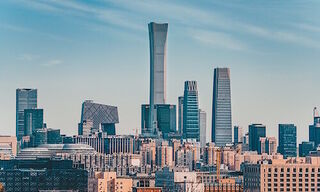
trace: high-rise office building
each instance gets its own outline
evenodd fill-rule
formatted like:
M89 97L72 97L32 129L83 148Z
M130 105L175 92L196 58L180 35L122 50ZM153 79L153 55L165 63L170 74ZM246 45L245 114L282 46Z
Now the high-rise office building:
M81 120L79 126L86 120L91 120L92 122L92 126L91 131L94 132L98 132L99 130L104 131L102 125L103 124L107 124L110 126L115 126L116 123L119 123L118 110L116 106L113 106L95 103L90 100L86 100L88 101L83 102L82 107ZM79 127L79 130L81 130L81 127Z
M278 152L282 154L284 158L291 157L296 157L297 155L297 133L296 126L293 124L279 124L278 130L279 144L278 148Z
M234 143L236 144L240 142L241 142L241 138L243 137L242 127L238 126L234 126Z
M16 92L16 137L19 142L24 135L24 127L25 129L24 122L25 118L24 117L24 110L27 109L32 109L37 108L37 89L17 89Z
M183 98L185 97L181 96L179 97L178 98L178 133L181 134L183 133Z
M314 150L314 142L307 142L303 141L300 145L299 143L299 157L304 157L308 156L310 152Z
M198 99L198 95L197 82L195 81L185 81L184 86L184 97L183 102L184 100L183 111L183 137L186 139L196 139L199 141L200 137L199 120L199 114Z
M310 142L314 142L315 148L317 148L320 144L320 118L317 108L315 107L313 111L313 115L314 121L313 125L310 125L309 128L309 140Z
M149 116L150 121L148 127L148 133L151 135L157 134L156 131L156 127L154 113L154 104L166 104L166 71L167 39L168 23L160 24L152 22L148 24L149 32L150 56L150 106L152 110L149 111Z
M42 129L44 125L43 118L43 109L25 109L24 112L24 127L25 125L24 132L24 136L28 136L32 135L33 132L38 129Z
M154 115L155 119L154 120L156 124L157 129L162 133L165 138L168 133L175 133L176 131L176 107L175 105L167 104L157 104L155 105L154 106ZM142 135L148 136L149 131L148 133L149 117L149 112L150 108L148 104L143 104L141 107L141 125Z
M262 137L266 137L266 126L261 124L253 124L249 125L249 150L252 151L258 151L259 153L260 143L260 138Z
M224 146L228 143L232 143L232 125L231 102L231 97L230 76L230 72L229 68L215 68L214 73L213 92L212 115L212 141L218 146Z
M60 129L54 129L48 128L47 131L47 143L50 144L61 144L62 142L62 138L60 133Z
M200 136L200 144L201 148L204 148L206 145L206 112L200 109L199 110L199 120Z

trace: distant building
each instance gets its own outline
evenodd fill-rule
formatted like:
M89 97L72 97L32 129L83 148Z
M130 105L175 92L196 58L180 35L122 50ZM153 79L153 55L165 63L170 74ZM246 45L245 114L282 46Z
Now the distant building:
M309 127L309 140L310 142L314 142L315 146L316 149L320 144L320 118L317 108L315 107L313 111L314 122L312 126L311 124Z
M270 155L276 154L277 152L277 141L275 137L260 137L260 149L257 151L261 154L266 153Z
M305 157L309 155L309 153L315 149L314 142L304 142L306 141L302 142L303 143L299 144L299 157Z
M234 126L234 143L237 144L240 142L241 142L243 136L242 127L238 126Z
M98 132L98 130L93 130L93 121L89 119L85 120L82 121L82 122L78 124L78 135L80 135L89 136L89 135L94 133L95 131Z
M167 104L155 104L154 107L154 115L155 119L154 119L157 129L161 132L165 139L168 135L170 133L175 133L176 131L176 107L175 105ZM149 114L150 106L147 104L143 104L141 107L141 131L142 135L147 136L148 136L149 132L148 133L149 118Z
M60 134L60 129L54 129L48 128L47 131L47 143L50 144L61 144L62 142L62 138Z
M200 144L201 148L205 147L206 145L206 127L207 129L206 124L206 112L200 109L199 110L199 120L200 136Z
M179 134L183 134L183 101L184 97L183 96L179 96L181 97L178 97L178 132Z
M46 128L42 128L44 129L38 129L34 131L32 136L31 139L34 147L36 147L40 145L47 144L48 136L47 137L48 132Z
M7 159L11 159L11 158L16 156L17 154L17 138L13 136L0 136L0 159L2 160Z
M31 136L32 134L35 130L44 128L43 113L43 109L25 109L24 112L24 136Z
M88 191L88 174L86 170L78 169L72 167L72 161L68 160L58 160L38 159L36 160L4 160L0 161L0 180L3 184L6 192L27 191L32 191L51 190L55 191L62 190L66 190L84 192Z
M94 177L89 179L89 188L88 192L100 192L104 191L111 192L132 192L132 179L127 177L117 177L116 172L96 172L94 176Z
M155 185L156 187L160 187L164 190L162 191L174 191L174 172L167 167L166 167L161 170L162 171L157 171L155 174Z
M103 131L101 127L101 124L107 124L110 126L115 126L116 123L119 123L118 111L117 107L113 106L95 103L93 101L87 100L82 104L82 108L81 119L80 124L87 120L91 120L93 125L92 126L92 132L98 132L99 130ZM81 130L83 131L83 128L79 128Z
M166 81L167 49L167 41L168 23L161 24L152 22L148 24L149 35L150 55L150 100L149 104L151 109L153 109L149 111L149 125L145 127L148 128L146 132L151 135L157 134L156 131L156 127L155 123L156 119L154 116L154 104L166 104Z
M279 128L278 132L279 142L278 152L282 154L285 157L283 158L292 157L296 157L297 155L297 130L295 125L291 124L279 124Z
M266 137L266 126L261 124L253 124L249 125L249 150L254 151L258 151L259 153L259 149L260 139L262 137Z
M37 89L17 89L16 92L16 136L18 141L20 141L24 135L24 127L25 129L24 120L25 120L24 115L24 110L27 109L33 109L37 108Z
M173 156L172 147L170 146L169 145L167 141L161 141L161 143L157 146L156 153L156 165L160 168L168 167L172 167L173 165Z
M198 142L200 139L199 118L198 94L197 82L195 81L185 81L184 88L184 97L183 102L184 100L183 111L183 135L184 139L196 139Z
M320 161L319 157L311 157L306 159L302 158L285 160L283 159L275 159L271 161L261 161L256 164L249 164L247 163L243 165L244 191L259 191L263 192L272 191L297 191L301 192L306 191L320 191L320 182L317 176L320 174Z
M212 140L216 145L220 147L224 146L228 143L232 143L232 123L231 102L231 98L230 75L230 68L215 68L214 71L213 93L212 112L212 137L211 135Z

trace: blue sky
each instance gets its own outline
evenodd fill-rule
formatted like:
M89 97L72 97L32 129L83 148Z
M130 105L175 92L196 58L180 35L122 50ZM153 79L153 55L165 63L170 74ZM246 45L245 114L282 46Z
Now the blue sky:
M200 107L207 112L207 127L210 134L213 67L230 67L231 73L233 124L243 126L245 130L250 123L262 123L267 125L267 136L277 136L277 123L295 123L298 128L299 142L308 138L308 126L312 121L312 110L314 106L320 107L320 91L318 87L320 67L320 1L314 1L233 1L141 1L121 0L89 1L69 1L13 0L0 2L0 110L1 134L15 134L15 89L25 87L38 88L38 99L39 107L44 108L46 121L49 127L60 128L65 134L75 134L80 117L81 103L87 98L102 103L119 106L120 122L117 132L122 134L133 133L135 129L140 127L140 104L148 102L149 82L149 52L147 24L152 21L169 23L168 41L167 82L168 102L176 105L178 96L183 95L183 81L188 80L198 80Z

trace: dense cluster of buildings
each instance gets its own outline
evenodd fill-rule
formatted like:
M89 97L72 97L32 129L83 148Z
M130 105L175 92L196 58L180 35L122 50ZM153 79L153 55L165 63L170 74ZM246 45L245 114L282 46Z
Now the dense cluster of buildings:
M314 122L309 127L309 141L303 141L297 148L297 127L293 124L279 124L278 131L278 138L266 135L267 126L257 123L249 125L246 134L242 126L232 126L230 74L229 68L214 68L212 108L211 138L209 142L206 140L207 130L206 112L200 109L199 102L197 81L191 80L185 81L183 95L179 97L177 105L167 103L166 94L166 72L167 38L168 24L149 23L150 52L150 103L141 105L141 133L133 135L117 135L116 125L119 121L117 107L98 103L88 100L83 102L80 121L78 125L78 134L73 136L61 135L60 130L48 127L44 118L44 110L38 108L37 97L37 89L16 89L16 137L8 136L0 136L0 182L5 191L88 191L92 192L113 191L121 192L142 191L158 192L163 191L188 191L192 192L215 191L320 191L320 119L315 107L314 112Z

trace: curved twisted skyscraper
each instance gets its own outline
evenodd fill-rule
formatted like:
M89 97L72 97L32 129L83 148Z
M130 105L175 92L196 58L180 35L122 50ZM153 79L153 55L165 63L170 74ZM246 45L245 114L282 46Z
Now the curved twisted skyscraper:
M168 23L159 24L152 22L148 24L149 32L150 54L150 109L149 115L150 113L150 119L148 129L143 131L147 134L155 134L156 132L155 112L154 107L155 104L166 104L166 66L167 44L167 39Z
M212 141L218 146L224 146L228 143L232 143L232 126L231 103L231 99L230 76L230 72L229 68L215 68L214 73L213 97L212 114Z

